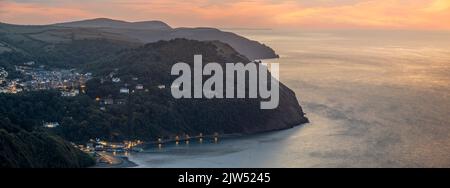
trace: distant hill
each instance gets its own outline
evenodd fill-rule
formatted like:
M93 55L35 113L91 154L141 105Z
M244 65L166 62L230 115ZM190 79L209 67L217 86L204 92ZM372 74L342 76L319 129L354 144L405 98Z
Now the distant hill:
M42 65L64 68L78 68L87 63L91 63L99 59L106 59L108 56L113 55L117 52L124 49L136 47L143 44L139 41L135 40L122 35L100 31L90 28L69 28L53 26L25 26L5 24L0 23L0 66L5 67L10 70L14 68L14 65L20 64L26 61L35 61Z
M53 26L76 27L82 27L101 28L105 28L126 29L150 30L168 30L172 29L170 26L163 22L159 21L151 21L133 22L129 22L104 18L99 18L95 19L79 21L78 21L63 23L53 24Z
M156 42L160 40L169 40L177 38L181 38L204 41L217 40L229 44L237 51L252 60L257 59L261 59L274 58L278 57L274 50L267 46L256 41L252 40L246 38L230 32L226 32L213 28L172 28L163 22L158 21L138 22L128 22L103 18L99 18L95 19L55 24L52 26L59 26L75 28L95 28L106 33L113 34L119 34L144 43Z

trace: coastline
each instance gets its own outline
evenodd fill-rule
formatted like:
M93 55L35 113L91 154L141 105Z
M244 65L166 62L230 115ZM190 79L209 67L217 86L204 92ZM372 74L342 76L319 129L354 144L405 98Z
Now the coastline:
M140 166L136 163L130 160L127 156L123 155L114 155L113 153L107 152L95 152L96 164L93 166L87 168L129 168L138 167ZM220 136L220 139L223 140L243 138L249 136L253 136L275 132L283 130L287 130L285 129L276 129L278 130L264 131L255 133L247 134L239 133L225 134ZM169 144L173 142L175 142L175 140L165 140L160 142L160 144ZM157 144L159 142L152 142L150 143L146 143L145 146L147 147L151 145ZM202 138L213 138L213 135L207 135ZM303 125L304 124L300 124L286 129L291 129L291 128ZM181 140L179 141L185 141L183 140L185 139Z
M252 133L244 134L246 133L239 133L225 134L220 136L220 140L230 140L246 138L250 139L253 137L280 132L281 131L292 129L296 127L300 127L304 125L310 123L308 122L304 123L298 124L292 126L292 127L280 129L276 129L268 131L263 131ZM126 163L122 165L109 165L98 167L96 168L131 168L136 167L134 168L139 168L142 166L137 164L138 163L133 161L128 158L129 157L123 156L122 159ZM162 144L171 144L169 143L173 140L167 141L167 140L160 143ZM147 147L154 144L147 143L146 145ZM112 156L117 158L121 158L121 156ZM111 156L113 154L109 153L110 157ZM210 136L209 134L208 136L204 136L206 137ZM173 146L168 146L171 147Z
M112 153L104 152L97 152L98 156L96 158L96 164L89 168L128 168L135 167L139 166L135 163L129 160L130 159L126 156L120 155L113 155ZM105 160L105 162L100 162L101 160Z

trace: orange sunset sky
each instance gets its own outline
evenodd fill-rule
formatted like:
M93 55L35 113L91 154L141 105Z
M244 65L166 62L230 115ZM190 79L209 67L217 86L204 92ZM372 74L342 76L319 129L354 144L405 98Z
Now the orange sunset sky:
M130 21L161 20L175 27L188 26L234 27L257 28L311 28L330 29L351 28L374 29L410 29L433 30L450 30L450 0L241 0L149 0L0 0L0 22L20 24L44 24L102 17Z

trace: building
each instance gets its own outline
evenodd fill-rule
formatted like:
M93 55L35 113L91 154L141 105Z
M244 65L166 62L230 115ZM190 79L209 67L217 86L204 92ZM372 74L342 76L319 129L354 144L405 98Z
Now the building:
M130 92L128 88L121 88L120 91L120 93L125 94L129 94L129 92Z
M86 148L85 146L86 150L86 151L91 152L92 150L93 152L95 148L94 143L93 143L89 142L91 143L86 143Z
M114 100L111 98L106 98L108 99L105 99L101 102L105 105L113 105L114 104Z
M34 61L30 61L23 64L30 66L35 65L35 62Z
M116 77L114 78L112 78L112 82L117 83L121 81L121 79Z
M143 90L144 88L145 87L141 84L137 84L135 88L138 90Z
M117 101L116 99L116 104L121 105L122 105L126 104L127 100L125 99L118 99Z
M96 145L94 150L97 151L103 151L104 150L104 146L102 145Z
M60 124L57 122L43 122L43 127L48 128L55 128L59 126Z

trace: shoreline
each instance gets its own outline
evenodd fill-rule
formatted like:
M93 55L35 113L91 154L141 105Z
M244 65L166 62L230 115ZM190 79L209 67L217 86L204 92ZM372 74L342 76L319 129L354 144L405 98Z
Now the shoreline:
M96 162L94 166L88 168L128 168L139 167L140 165L130 160L128 156L122 155L114 155L113 153L104 151L105 152L95 152ZM298 124L288 128L279 129L268 131L264 131L248 134L242 133L238 133L224 134L218 137L224 140L233 139L245 138L249 138L255 136L273 133L280 131L286 130L305 125L310 122L305 123ZM175 140L170 139L160 142L160 144L166 144L175 143ZM145 143L143 147L148 147L155 144L158 144L158 142L152 142L150 143ZM213 138L213 135L207 135L202 138ZM180 139L180 141L184 141L186 139ZM196 139L194 137L190 139ZM103 160L103 162L99 161Z
M89 168L127 168L136 167L139 166L135 163L129 160L130 159L126 156L116 156L111 153L107 152L98 152L95 154L99 155L96 157L96 164ZM104 160L108 162L100 162L100 160Z
M221 136L220 135L221 140L239 139L246 138L250 139L253 137L258 136L275 133L286 130L289 130L297 127L301 127L310 122L306 122L308 123L303 123L295 125L289 128L280 129L268 131L263 131L255 133L247 134L243 133L239 133L225 134ZM125 167L122 168L128 168L133 167L140 168L141 165L139 165L136 163L128 159L130 158L126 157L126 160L132 164L134 164L133 166ZM146 144L147 146L151 144ZM210 144L214 144L212 143L207 143ZM166 144L168 143L166 142L165 142ZM145 152L146 151L142 152L145 153ZM171 147L173 146L168 146Z
M181 138L177 141L183 141L201 138L206 139L213 139L216 137L219 139L229 139L240 138L250 136L260 135L263 134L276 132L286 130L305 125L310 123L309 119L305 116L303 121L289 126L289 127L275 129L269 130L257 131L250 133L236 133L218 134L217 136L213 134L211 135L205 135L201 137L197 136L190 137L189 139L183 138ZM163 139L160 141L154 141L146 142L141 146L145 146L144 147L153 145L158 144L164 144L175 143L177 140L173 138L169 139Z

